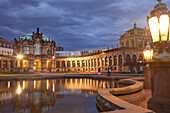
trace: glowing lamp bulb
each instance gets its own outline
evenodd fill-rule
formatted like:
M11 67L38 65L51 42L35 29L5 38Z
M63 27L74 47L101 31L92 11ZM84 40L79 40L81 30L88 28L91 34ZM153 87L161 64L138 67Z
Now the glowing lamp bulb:
M18 59L22 59L24 57L22 55L18 55L17 57Z

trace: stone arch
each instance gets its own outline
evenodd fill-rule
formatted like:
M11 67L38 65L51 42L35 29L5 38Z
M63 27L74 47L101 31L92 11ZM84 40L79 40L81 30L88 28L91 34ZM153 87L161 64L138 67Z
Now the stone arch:
M101 58L101 66L104 66L104 58L105 57Z
M85 67L85 60L82 60L82 67Z
M90 67L90 60L88 60L88 67Z
M96 60L96 59L94 59L94 67L96 67L96 63L97 65Z
M109 58L105 57L105 66L108 66L108 59Z
M135 63L136 63L136 60L137 58L135 54L132 56L132 62Z
M114 59L114 65L117 65L117 56L115 54Z
M72 67L75 67L75 61L73 59L72 63Z
M135 47L135 43L133 39L132 40L132 47Z
M62 67L65 68L65 61L62 61Z
M56 61L56 68L60 68L60 61Z
M109 59L109 66L113 65L112 64L112 59L113 61L112 56L110 56Z
M80 61L78 59L77 63L77 67L80 67Z
M91 61L91 67L95 66L93 65L94 63L92 58Z
M127 54L126 57L126 63L129 64L130 64L131 60L131 58L129 54Z
M143 55L139 55L139 63L142 63L143 61Z
M98 66L100 66L100 58L98 58L97 63L98 61Z
M126 47L129 47L129 41L126 42Z
M122 59L122 55L119 55L119 65L122 65L123 64Z
M70 65L70 61L67 61L67 66L68 68L72 65Z

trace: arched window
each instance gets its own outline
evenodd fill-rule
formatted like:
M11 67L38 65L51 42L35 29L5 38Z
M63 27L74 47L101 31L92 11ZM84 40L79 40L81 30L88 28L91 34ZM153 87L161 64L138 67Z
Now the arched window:
M29 54L29 46L28 45L24 45L24 54Z
M64 69L65 65L65 61L62 61L62 66Z
M133 55L132 58L132 62L135 63L136 63L136 55Z
M142 63L143 61L143 56L141 54L139 57L139 63Z
M119 55L119 65L122 65L122 55Z
M113 65L112 64L112 56L110 56L109 59L109 66Z
M80 61L78 59L77 63L77 67L80 67Z
M13 62L14 61L10 60L10 68L13 68Z
M126 56L126 63L129 64L130 64L131 60L130 55L128 53Z
M88 65L90 68L90 60L88 60Z
M85 67L85 62L86 61L82 60L82 67Z
M135 46L134 41L134 40L132 40L132 47L135 47L134 44Z
M104 58L101 58L102 64L103 67L104 65Z
M41 53L41 46L38 44L36 44L34 45L35 49L35 55L40 55Z
M114 65L117 65L117 56L115 54L114 59Z
M72 61L72 67L75 67L75 61Z
M70 61L67 61L67 67L70 67Z
M3 68L7 68L7 61L5 61L7 60L3 61Z
M108 58L106 56L105 61L105 66L109 65L108 64Z
M93 67L93 58L91 61L91 67Z
M94 59L94 67L96 67L96 59Z
M47 54L49 55L53 54L51 52L51 46L47 46Z
M56 61L56 68L60 68L60 61Z
M129 41L126 42L126 47L129 47Z
M98 66L100 66L100 58L98 58Z
M139 47L142 48L143 47L143 43L142 40L138 40Z
M88 66L87 61L86 59L86 68Z

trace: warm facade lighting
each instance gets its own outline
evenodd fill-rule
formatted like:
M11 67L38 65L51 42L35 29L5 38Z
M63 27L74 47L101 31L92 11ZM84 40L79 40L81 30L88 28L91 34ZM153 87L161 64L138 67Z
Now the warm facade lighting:
M20 83L17 89L17 94L21 94L21 90Z
M23 89L25 89L25 81L23 81Z
M163 14L165 15L161 15L160 18L160 27L161 37L161 41L167 41L168 33L169 22L169 18L167 14Z
M51 57L54 59L55 59L55 56Z
M158 42L159 40L159 29L158 18L157 17L153 17L149 19L149 25L152 37L153 41L154 42Z
M22 59L24 57L22 55L18 55L17 57L18 59Z
M55 90L55 86L53 82L53 93Z
M49 80L46 80L46 84L48 90L49 88Z

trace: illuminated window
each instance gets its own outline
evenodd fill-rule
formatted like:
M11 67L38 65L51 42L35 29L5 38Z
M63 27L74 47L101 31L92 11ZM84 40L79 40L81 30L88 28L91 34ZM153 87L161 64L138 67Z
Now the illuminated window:
M34 48L35 46L35 55L40 55L41 53L41 46L37 44L35 44Z
M29 46L28 45L24 45L24 54L29 54Z

